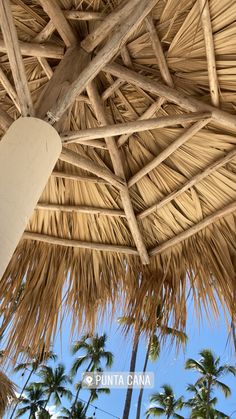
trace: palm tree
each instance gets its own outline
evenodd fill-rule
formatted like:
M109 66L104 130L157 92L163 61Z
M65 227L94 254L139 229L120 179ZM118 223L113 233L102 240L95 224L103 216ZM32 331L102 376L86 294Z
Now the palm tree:
M105 394L110 394L110 389L106 388L92 388L94 389L90 389L90 396L88 401L84 409L84 411L85 415L87 411L89 406L93 401L98 399L99 395L100 394L104 393Z
M65 372L65 368L63 364L59 364L54 370L52 367L47 366L43 366L39 372L39 376L41 377L43 381L38 383L43 391L47 398L44 407L45 409L48 404L52 395L55 405L58 406L61 404L61 397L67 397L70 401L72 397L71 391L67 389L65 385L72 382L68 376Z
M207 410L208 408L209 419L228 419L229 416L220 411L215 408L217 401L217 397L209 397L209 409L208 406L208 396L207 389L205 385L193 385L191 384L187 386L187 391L191 392L193 393L193 397L183 404L187 407L192 409L190 419L205 419L207 414Z
M164 391L160 393L154 393L150 398L150 403L158 403L157 406L151 407L147 410L146 415L148 419L151 416L160 416L165 415L166 418L169 419L172 417L178 419L184 419L184 417L175 412L178 410L181 410L183 407L183 397L179 397L177 400L175 397L172 387L166 384L161 387Z
M43 398L44 394L43 390L39 384L37 383L33 383L25 389L25 393L23 397L21 397L20 403L24 405L24 407L18 409L15 417L17 418L23 415L28 412L29 412L29 418L32 419L36 419L36 414L40 409L44 407L45 401Z
M14 414L18 405L27 386L30 381L33 374L37 372L38 368L43 364L50 360L56 360L57 356L54 352L50 350L48 351L44 351L44 350L37 355L35 356L31 356L31 354L29 350L28 350L24 352L27 357L31 359L30 360L22 363L19 363L16 368L15 366L14 372L18 372L23 370L22 376L24 376L26 370L29 370L29 374L22 389L19 397L17 401L10 417L10 419L14 418Z
M84 352L84 354L78 357L74 362L72 366L71 372L72 378L77 374L78 370L81 366L87 365L85 372L93 371L97 370L102 367L103 360L105 363L105 367L110 368L113 363L113 354L109 351L106 350L107 335L105 333L101 336L96 335L92 336L87 334L83 336L80 340L74 343L72 347L72 355L76 354L80 351ZM72 408L72 413L74 408L73 406L77 403L80 390L81 390L81 382L78 386L74 402Z
M161 387L164 391L159 393L154 393L150 398L150 403L157 403L157 406L151 407L147 410L146 415L147 419L151 416L159 417L165 415L166 418L169 419L172 417L178 419L184 419L184 417L175 412L182 409L184 404L183 401L183 397L176 399L171 386L167 385L164 385Z
M73 410L72 417L71 414L71 410L70 410L66 408L62 408L61 411L63 415L64 416L59 416L59 419L67 419L71 417L72 419L86 419L86 415L84 411L84 405L82 402L78 401L75 405Z
M216 357L210 349L205 349L199 353L201 357L199 361L192 359L188 359L184 368L194 370L200 373L200 377L195 384L196 386L201 385L206 387L207 397L207 404L206 419L210 419L210 400L214 387L215 387L222 391L226 398L231 395L231 391L229 387L219 379L223 376L230 373L236 376L236 367L226 364L220 366L220 357Z

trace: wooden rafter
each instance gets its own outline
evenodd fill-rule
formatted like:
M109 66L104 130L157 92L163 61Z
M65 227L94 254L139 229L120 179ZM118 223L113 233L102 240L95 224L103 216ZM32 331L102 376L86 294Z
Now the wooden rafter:
M20 111L21 108L19 102L17 94L15 90L11 84L7 77L1 68L0 69L0 81L2 85L5 89L7 93L18 110Z
M219 107L220 102L219 99L219 94L217 74L216 69L216 65L214 45L211 20L209 5L208 0L198 0L200 10L202 26L203 33L207 60L208 75L210 91L211 98L213 106Z
M208 118L211 118L211 112L197 112L193 113L180 115L168 116L150 119L131 122L115 124L106 126L102 126L97 128L91 128L83 130L77 131L67 132L61 135L62 141L64 143L74 143L82 141L89 141L93 139L107 138L124 134L131 134L135 132L139 132L172 126L178 125L184 123L194 122Z
M182 108L191 111L195 112L204 111L208 111L212 112L212 118L214 118L214 124L221 127L235 131L236 129L236 120L235 116L227 112L214 107L203 102L191 96L188 96L182 93L175 89L155 81L132 70L126 68L118 64L113 63L107 64L104 70L111 74L132 84L139 86L145 90L162 97L164 97L169 101L178 104Z
M124 210L129 224L130 230L132 235L141 259L143 264L149 264L149 259L147 251L141 234L139 228L132 204L128 189L127 187L120 189L120 194ZM99 123L103 125L107 124L107 120L104 109L103 104L98 92L95 82L91 82L87 88L87 92ZM114 137L110 137L109 139L106 139L107 148L108 148L114 169L115 174L121 178L125 180L125 175L121 155L119 150L116 144Z
M70 20L88 21L93 20L103 20L104 18L104 14L99 12L84 11L76 10L70 9L72 10L62 10L63 13L66 18Z
M41 5L52 21L54 25L64 42L67 47L69 47L77 43L78 39L72 28L65 17L61 9L57 0L40 0Z
M46 243L54 245L58 245L62 246L78 248L98 251L113 252L124 254L134 255L138 255L137 249L127 246L117 245L101 243L89 242L82 241L71 239L66 239L58 237L36 233L26 231L23 236L23 239L28 240L32 240Z
M185 131L174 141L166 149L159 153L157 157L156 157L145 166L141 169L129 179L128 183L128 187L131 187L143 178L147 174L154 169L181 146L187 142L190 139L198 132L207 124L212 120L209 118L197 122Z
M51 176L64 179L68 179L74 181L83 182L100 183L105 184L109 184L111 183L101 178L93 176L80 175L66 172L62 172L54 170Z
M34 115L34 110L31 96L26 75L22 57L19 45L18 40L16 29L14 23L9 0L2 0L0 3L0 12L1 28L6 48L14 81L18 97L19 104L21 109L22 116Z
M64 161L82 169L92 173L99 177L100 177L106 180L112 185L119 189L119 190L124 188L126 184L122 179L111 172L105 167L103 167L94 162L90 159L86 157L80 155L71 150L64 148L63 148L61 153L60 160Z
M72 213L90 214L93 215L104 215L114 217L125 217L125 214L123 210L116 209L110 208L96 207L80 205L75 205L57 204L53 204L43 203L39 202L35 208L39 210L58 211Z
M138 214L137 218L142 219L148 216L173 200L179 197L183 193L204 179L209 176L229 162L236 157L236 148L235 148L229 152L224 156L214 162L208 166L205 170L201 171L194 176L175 191L174 191L158 202L157 202L145 210Z
M42 31L39 32L34 38L34 42L41 43L47 41L50 36L51 36L55 29L55 26L52 20L48 20L50 21L43 27Z
M150 256L154 256L159 254L182 242L187 239L191 237L205 228L214 223L218 221L223 217L225 217L235 211L236 211L236 202L234 202L206 217L201 221L193 226L172 238L154 248L149 252Z
M89 82L93 80L100 71L116 54L125 43L129 37L137 28L142 21L150 12L158 1L159 0L143 0L139 7L134 10L123 23L121 27L118 27L102 49L98 53L96 56L79 75L77 79L68 89L64 96L50 111L48 115L48 121L52 123L58 121L71 104L72 105L78 95L85 89Z
M95 48L98 45L109 35L116 25L124 21L131 12L135 6L139 3L139 0L131 0L123 2L115 9L108 15L105 18L103 22L81 42L81 46L88 52L92 52Z
M49 58L62 59L64 54L64 48L55 44L50 43L42 44L33 43L19 41L18 44L19 45L19 49L22 55L34 57L44 57ZM4 40L0 39L0 52L8 53L7 52L7 45Z

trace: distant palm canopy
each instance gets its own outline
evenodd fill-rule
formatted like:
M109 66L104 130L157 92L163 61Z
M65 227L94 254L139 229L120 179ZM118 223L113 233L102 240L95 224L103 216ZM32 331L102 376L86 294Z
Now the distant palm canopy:
M1 33L0 44L0 166L0 235L2 243L12 243L12 253L7 256L0 248L0 266L4 266L0 282L0 310L3 320L2 335L8 326L8 349L15 356L28 348L35 353L48 349L57 329L62 311L71 313L74 327L93 329L106 310L120 301L124 306L123 314L135 319L136 326L151 332L156 329L156 309L161 304L164 308L164 324L184 330L187 316L186 298L191 289L197 307L205 307L210 303L215 313L220 300L234 318L236 232L235 225L236 203L236 113L235 109L236 77L235 45L236 41L236 3L230 0L131 0L122 2L105 0L70 1L42 0L36 2L3 0L0 4ZM36 117L55 140L55 148L49 140L37 150L41 129L32 128ZM17 160L28 155L30 169ZM23 120L24 130L13 130ZM18 231L13 244L14 222Z

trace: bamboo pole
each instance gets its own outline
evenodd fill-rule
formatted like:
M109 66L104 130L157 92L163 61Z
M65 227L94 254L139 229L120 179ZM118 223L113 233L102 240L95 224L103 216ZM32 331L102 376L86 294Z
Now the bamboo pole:
M166 149L159 153L157 157L156 157L129 179L128 183L128 187L131 187L139 181L147 174L154 169L181 146L187 142L190 139L198 132L207 124L212 120L209 118L197 122L185 131L174 141Z
M54 25L64 42L67 47L69 47L78 43L78 40L76 35L64 15L57 0L40 0L40 2L44 10L48 15L52 21Z
M214 45L213 35L212 30L211 19L208 0L198 0L201 16L202 27L204 38L205 47L207 60L208 75L210 91L211 98L213 106L219 107L220 104L218 86L218 82L216 69L216 65Z
M51 176L59 178L72 180L74 181L85 182L98 183L105 184L109 184L111 183L101 178L93 176L80 175L66 172L54 171L53 171L51 175Z
M188 229L179 234L154 248L149 252L150 256L154 256L159 254L175 246L180 243L196 234L202 230L215 222L219 221L223 217L225 217L235 211L236 211L236 202L234 202L223 208L208 216L198 223L194 225Z
M33 104L29 88L21 53L19 46L17 34L13 19L9 0L2 0L0 3L0 14L1 28L4 40L6 47L12 73L18 97L19 104L21 109L22 116L34 116L34 111Z
M236 116L224 111L223 111L200 101L191 96L188 96L180 92L175 89L153 80L148 77L139 74L118 64L113 63L105 65L104 71L105 71L127 82L142 88L145 90L162 97L165 97L168 101L173 102L177 104L182 108L194 112L202 112L207 111L212 112L212 118L214 118L214 124L221 127L235 131L236 129Z
M116 25L123 22L132 11L136 5L141 2L138 0L129 0L128 2L124 1L115 9L108 15L104 19L102 23L91 33L81 42L81 46L88 52L92 52L95 48L98 45L109 35Z
M174 191L160 201L154 204L145 210L138 214L137 218L142 219L146 217L151 214L170 202L192 187L196 184L200 182L208 176L212 174L220 168L236 157L236 148L235 148L229 152L224 156L214 162L208 166L205 170L201 171L194 176L175 191Z
M123 23L122 26L117 28L104 47L100 50L96 56L79 75L77 79L68 89L63 98L61 98L58 102L48 113L48 121L52 123L52 124L59 120L60 118L68 108L75 100L78 95L83 91L90 81L92 81L100 71L116 54L125 43L129 37L137 28L142 21L159 0L142 0L138 8L133 11Z
M88 158L80 155L71 150L63 148L61 153L60 160L64 161L82 169L90 172L106 180L111 184L120 190L124 188L125 186L125 182L119 177L115 175L106 168L99 165Z
M141 234L139 228L135 215L129 192L127 187L120 190L120 194L124 210L129 226L132 236L140 256L141 260L143 264L149 264L149 259L147 251ZM93 81L87 86L87 92L99 123L105 125L107 121L102 101L98 93L97 87ZM122 159L120 152L116 144L114 137L109 137L111 138L105 140L108 149L110 154L111 159L114 169L116 175L125 180L125 175L123 166Z
M137 249L130 247L126 246L101 243L90 242L68 239L61 238L47 235L25 231L23 235L23 239L28 240L32 240L47 243L52 245L56 245L70 247L85 249L98 251L113 252L119 253L123 254L138 255Z
M96 207L80 205L53 204L43 203L39 202L36 207L37 210L44 210L60 212L60 211L70 213L78 213L85 214L98 215L102 215L114 217L125 217L125 214L123 210L111 208Z
M23 42L19 41L18 43L21 54L26 56L39 57L53 58L58 59L62 59L64 54L64 48L54 44L50 43L43 44L31 43ZM8 53L7 52L7 47L4 41L0 39L0 52ZM0 4L1 6L1 1Z
M63 133L61 136L63 143L76 143L82 140L87 141L94 139L106 138L123 134L131 134L135 132L140 132L155 129L178 125L184 123L193 122L212 117L210 112L197 112L193 113L180 115L169 116L131 122L115 124L82 130Z

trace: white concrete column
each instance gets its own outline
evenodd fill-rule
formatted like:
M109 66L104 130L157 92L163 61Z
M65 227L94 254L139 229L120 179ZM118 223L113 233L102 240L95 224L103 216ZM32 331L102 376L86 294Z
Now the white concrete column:
M1 278L18 244L36 205L50 176L56 162L61 152L62 145L61 140L56 130L50 125L44 121L39 119L30 117L31 118L20 118L12 124L0 142L0 278Z

